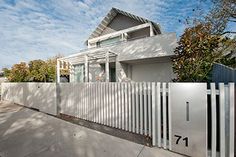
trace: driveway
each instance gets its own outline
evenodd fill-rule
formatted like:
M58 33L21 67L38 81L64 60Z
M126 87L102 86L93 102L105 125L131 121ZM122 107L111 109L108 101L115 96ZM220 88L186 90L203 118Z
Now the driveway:
M0 102L0 157L38 157L36 156L50 157L54 156L59 157L95 157L99 156L104 157L180 157L182 156L162 149L155 148L151 148L125 140L93 130L74 124L65 121L42 113L7 102Z

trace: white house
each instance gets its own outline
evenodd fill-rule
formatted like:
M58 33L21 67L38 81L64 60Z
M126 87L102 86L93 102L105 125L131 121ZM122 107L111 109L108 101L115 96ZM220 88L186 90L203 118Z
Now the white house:
M160 25L152 21L115 8L113 7L86 41L87 49L82 50L76 54L68 56L58 59L57 64L57 79L60 83L60 69L70 68L70 78L69 82L110 82L133 81L163 81L167 82L172 80L174 76L172 69L171 57L174 55L173 51L177 44L176 33L163 33L161 30Z

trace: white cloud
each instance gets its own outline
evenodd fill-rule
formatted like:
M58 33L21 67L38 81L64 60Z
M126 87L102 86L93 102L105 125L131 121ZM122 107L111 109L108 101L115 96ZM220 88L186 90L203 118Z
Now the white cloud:
M84 42L106 14L112 7L116 7L132 13L155 21L161 24L162 28L167 31L181 31L184 29L182 25L177 26L178 24L178 18L182 18L188 14L196 1L190 2L187 0L183 4L181 0L131 0L119 0L115 1L107 0L102 0L98 1L92 0L85 0L81 1L75 0L50 0L46 1L34 0L15 0L14 3L8 3L2 0L0 4L0 68L11 65L20 61L27 61L40 58L45 59L54 56L59 53L66 55L76 52L84 47Z

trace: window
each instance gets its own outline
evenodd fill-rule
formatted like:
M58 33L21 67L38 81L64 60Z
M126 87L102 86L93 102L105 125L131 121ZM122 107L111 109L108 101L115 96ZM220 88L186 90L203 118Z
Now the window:
M84 74L85 70L84 69L84 64L80 64L78 65L74 65L74 82L84 82Z
M98 42L97 43L97 47L101 47L102 46L116 43L120 41L120 36L119 36L117 37L116 37L108 39Z

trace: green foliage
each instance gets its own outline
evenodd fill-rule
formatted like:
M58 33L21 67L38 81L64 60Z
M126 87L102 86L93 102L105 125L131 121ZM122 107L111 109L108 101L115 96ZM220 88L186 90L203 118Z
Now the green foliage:
M30 61L28 65L29 65L29 70L28 81L37 82L44 82L48 81L46 79L47 71L46 66L46 62L42 60L32 60L34 61Z
M178 77L174 80L176 81L193 82L200 82L209 81L210 79L210 72L211 74L213 64L222 57L221 53L217 52L216 53L216 49L219 48L219 45L222 39L218 36L212 36L210 33L210 29L211 29L210 25L200 24L196 26L191 28L187 28L184 33L181 37L178 43L179 44L176 48L174 52L177 56L173 58L173 69L175 74L176 72L177 76Z
M27 78L29 74L29 69L26 63L22 62L21 63L13 65L13 67L11 69L9 76L7 77L10 82L26 82L28 81Z
M235 68L236 66L236 60L235 56L236 50L236 38L232 39L232 35L236 33L235 30L229 30L228 25L236 23L236 0L211 0L213 3L213 7L205 17L200 15L192 20L186 19L187 23L190 27L185 30L178 43L179 45L175 50L176 57L173 58L173 69L177 76L177 78L173 81L184 81L209 82L211 79L212 65L216 62ZM197 10L192 10L195 12ZM229 37L225 36L228 35Z
M7 68L3 68L2 71L3 71L3 75L4 77L8 77L10 74L11 70L10 70Z
M56 78L56 60L61 56L57 56L55 57L54 57L45 61L41 60L35 60L31 61L27 64L22 62L23 63L18 64L14 64L12 68L11 69L3 68L4 76L7 77L10 82L55 82ZM68 75L68 70L65 70L60 72L64 75Z

